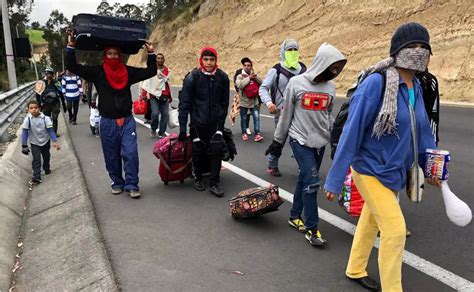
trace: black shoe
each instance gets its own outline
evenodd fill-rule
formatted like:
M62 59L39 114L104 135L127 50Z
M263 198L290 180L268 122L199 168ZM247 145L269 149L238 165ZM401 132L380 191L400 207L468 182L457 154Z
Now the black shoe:
M200 180L195 180L194 182L194 186L197 191L204 191L206 188L202 181Z
M36 178L34 178L29 182L33 185L37 185L43 182L41 181L43 180Z
M77 122L75 121L72 122L73 125L77 125Z
M69 123L70 124L74 123L73 122L70 118Z
M377 282L369 277L368 276L360 278L352 278L345 276L349 279L359 284L360 285L364 288L371 291L377 291L379 290L379 286Z
M45 174L47 175L51 174L51 170L47 169L49 170L45 170Z
M224 192L218 185L215 185L211 186L209 190L211 194L215 195L217 197L222 197L224 196Z

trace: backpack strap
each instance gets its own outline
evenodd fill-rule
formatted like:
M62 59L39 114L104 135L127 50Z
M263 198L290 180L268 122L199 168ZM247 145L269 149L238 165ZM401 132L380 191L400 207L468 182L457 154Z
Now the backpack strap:
M296 75L282 67L280 63L276 63L272 68L276 69L277 73L276 78L276 90L272 90L271 99L272 97L272 103L276 104L275 103L276 99L276 92L278 91L283 97L283 93L279 88L279 84L280 74L282 74L289 80ZM307 68L305 64L301 62L299 62L301 69L299 74L306 72Z

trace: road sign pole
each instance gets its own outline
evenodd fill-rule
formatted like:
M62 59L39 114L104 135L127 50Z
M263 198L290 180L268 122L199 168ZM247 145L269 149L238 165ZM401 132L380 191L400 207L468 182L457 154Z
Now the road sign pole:
M10 90L17 88L17 81L15 69L13 50L12 46L9 19L8 15L8 11L7 0L1 0L2 19L4 35L5 48L6 54L6 59L8 74L9 84Z

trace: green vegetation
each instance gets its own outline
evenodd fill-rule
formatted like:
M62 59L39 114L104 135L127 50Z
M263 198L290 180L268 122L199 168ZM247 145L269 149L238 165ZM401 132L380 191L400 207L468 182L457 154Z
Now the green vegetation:
M44 32L45 31L39 30L27 29L26 32L27 36L28 34L29 39L32 44L43 44L47 43L45 39L43 38Z

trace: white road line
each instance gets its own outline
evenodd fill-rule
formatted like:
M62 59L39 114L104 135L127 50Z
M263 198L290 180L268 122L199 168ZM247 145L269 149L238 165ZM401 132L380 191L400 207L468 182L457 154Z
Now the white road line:
M441 267L410 252L405 249L403 257L403 262L408 265L458 291L474 291L474 283L455 274ZM355 225L323 209L318 208L319 218L336 227L352 235L354 235L356 227ZM223 162L223 167L244 178L252 182L257 185L267 187L271 183L251 173L227 162ZM279 193L282 198L291 203L293 203L293 194L281 188L280 187ZM135 117L136 122L150 129L150 125L146 124L141 120ZM379 247L379 239L377 239L373 246L377 248Z

